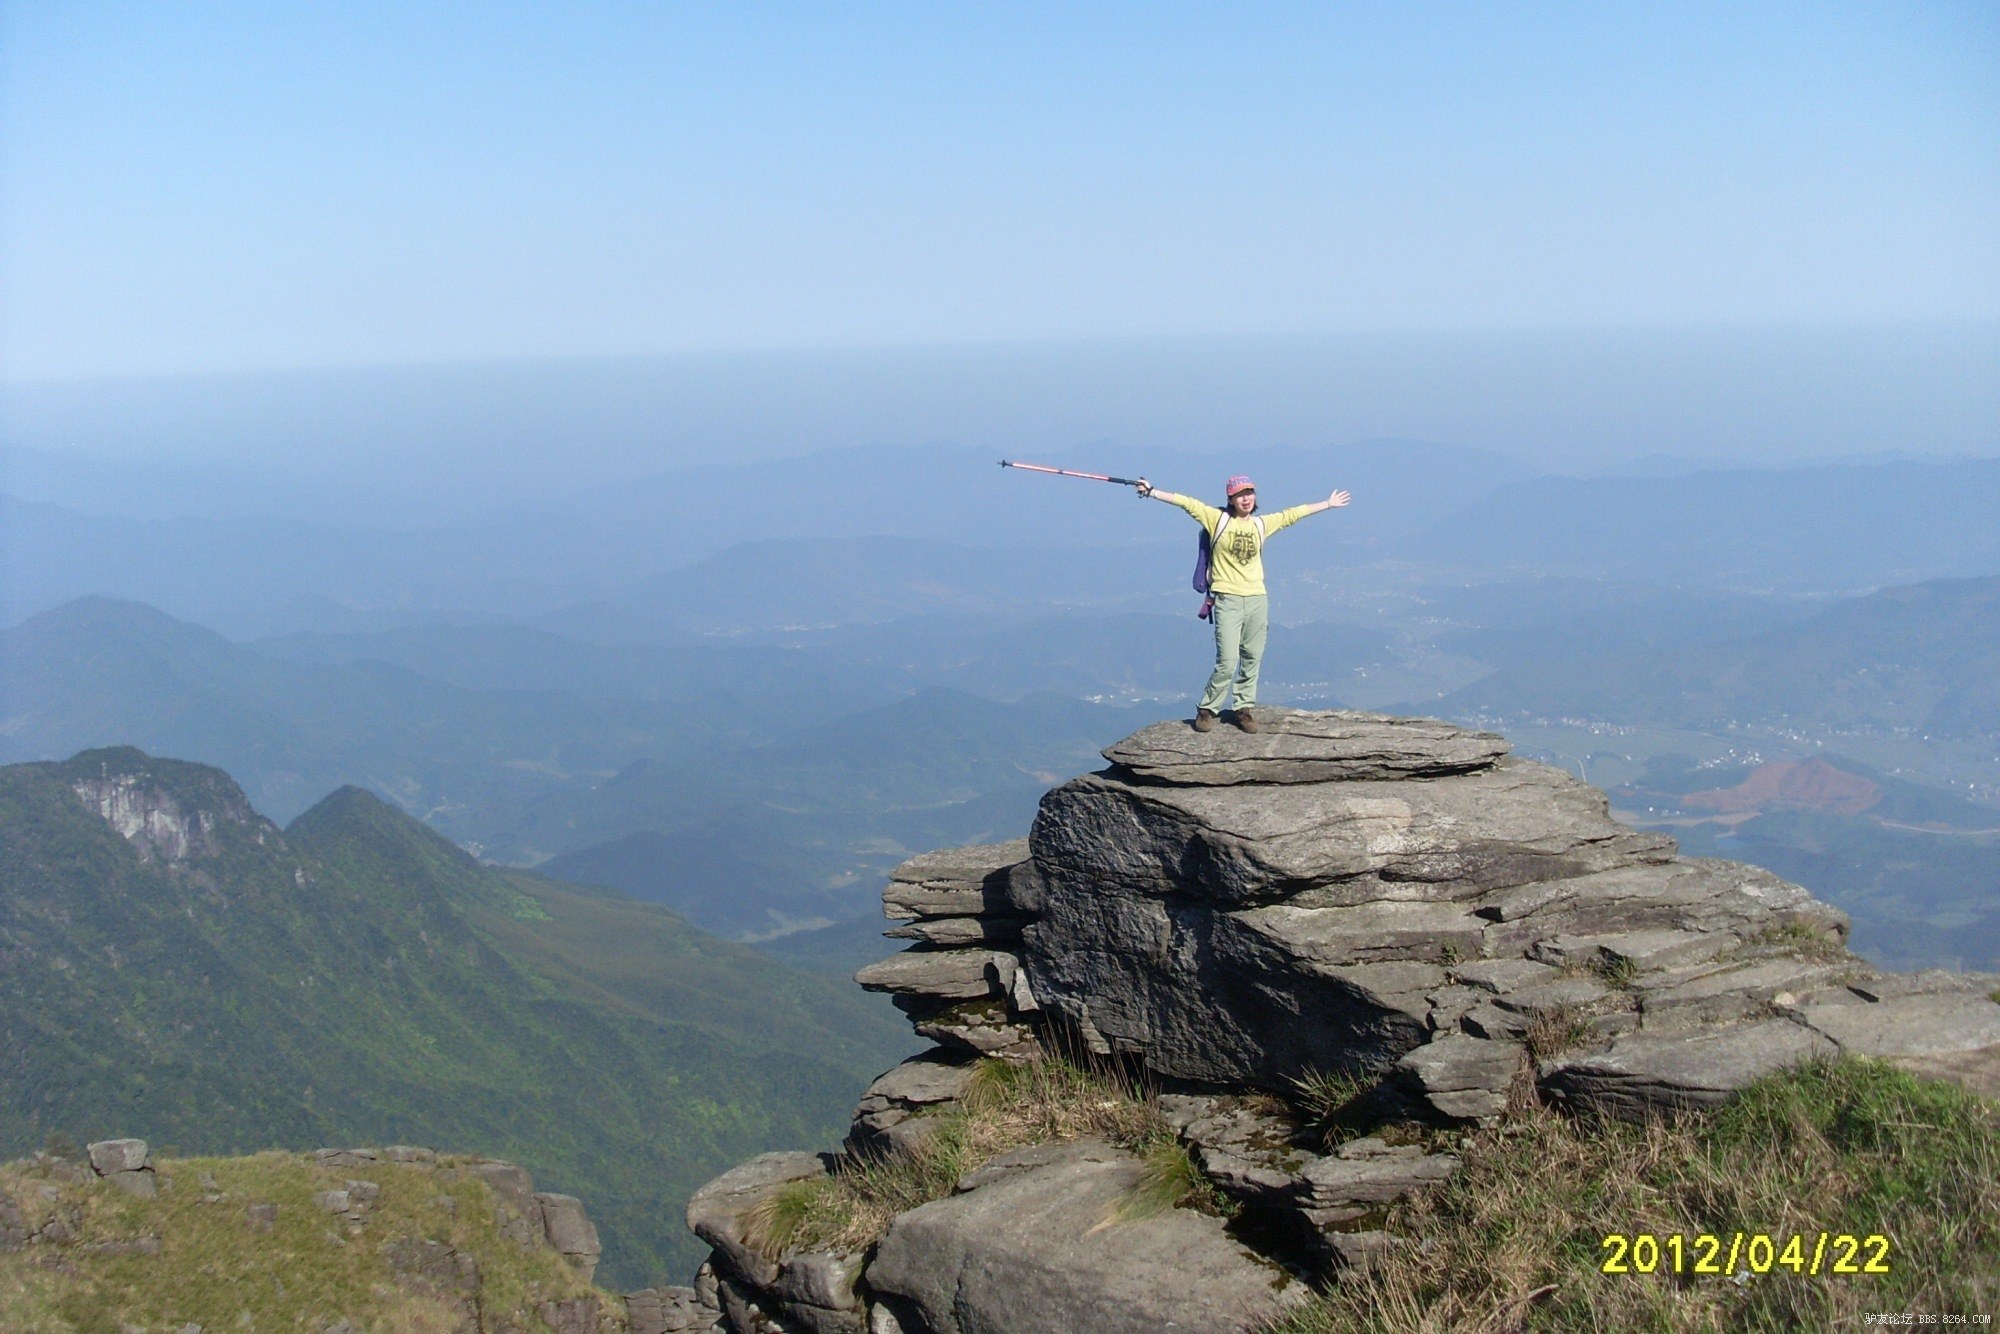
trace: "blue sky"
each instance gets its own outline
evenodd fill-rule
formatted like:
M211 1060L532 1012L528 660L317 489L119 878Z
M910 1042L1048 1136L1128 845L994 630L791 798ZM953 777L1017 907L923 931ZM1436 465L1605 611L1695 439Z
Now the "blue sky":
M2000 319L2000 7L1989 3L1184 5L288 4L10 4L5 11L2 353L13 379L652 352L1365 330Z

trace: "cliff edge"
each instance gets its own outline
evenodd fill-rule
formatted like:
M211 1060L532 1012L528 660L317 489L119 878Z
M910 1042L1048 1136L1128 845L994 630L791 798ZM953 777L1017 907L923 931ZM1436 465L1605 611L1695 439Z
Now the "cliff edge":
M1641 1122L1713 1109L1771 1074L1845 1054L1878 1059L2000 1097L2000 978L1941 972L1886 976L1846 950L1847 918L1799 887L1746 864L1678 857L1672 838L1619 825L1603 794L1558 769L1512 756L1503 738L1430 720L1268 709L1257 736L1155 723L1103 751L1109 766L1049 791L1027 840L926 854L898 869L883 898L907 951L859 973L861 986L889 993L936 1048L886 1073L866 1091L840 1154L767 1154L710 1183L689 1204L688 1223L710 1246L716 1323L733 1330L924 1334L1027 1329L1258 1328L1398 1246L1384 1211L1458 1174L1463 1139L1527 1107Z

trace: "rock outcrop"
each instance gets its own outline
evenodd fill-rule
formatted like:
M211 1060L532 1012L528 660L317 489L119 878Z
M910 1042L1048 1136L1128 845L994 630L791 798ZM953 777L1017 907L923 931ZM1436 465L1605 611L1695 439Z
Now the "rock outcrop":
M226 1288L186 1292L171 1269L192 1245L211 1247L212 1268L240 1275L256 1266L245 1255L279 1245L302 1274L315 1265L332 1266L351 1287L334 1295L375 1314L357 1317L370 1327L407 1301L423 1308L417 1322L427 1328L502 1329L550 1328L565 1334L670 1334L715 1328L723 1313L696 1288L648 1290L619 1301L590 1287L602 1246L580 1199L537 1189L527 1171L514 1163L408 1146L324 1148L307 1154L156 1162L146 1141L127 1138L92 1142L84 1155L43 1153L0 1166L0 1253L29 1252L33 1265L77 1284L108 1312L130 1299L133 1285L200 1309L221 1304L233 1327L249 1321ZM316 1328L356 1330L353 1320L327 1320L306 1282L299 1311L264 1314L288 1326L317 1311ZM157 1257L158 1272L140 1265L98 1291L95 1266L105 1258ZM111 1188L137 1198L132 1205L109 1211L90 1197ZM366 1255L358 1271L329 1257L359 1243ZM496 1294L491 1281L498 1269L510 1274ZM35 1302L18 1312L35 1327ZM36 1299L64 1300L52 1289ZM207 1220L227 1220L217 1232Z
M938 1047L883 1075L865 1092L844 1150L850 1158L911 1151L966 1092L977 1057L1031 1062L1054 1050L1080 1051L1145 1072L1187 1157L1258 1226L1244 1231L1185 1209L1100 1241L1107 1212L1141 1172L1129 1151L1091 1142L1025 1148L978 1168L945 1197L899 1213L870 1254L767 1257L745 1242L737 1220L786 1183L841 1168L839 1158L769 1154L704 1189L689 1222L709 1242L730 1328L955 1332L1029 1328L1240 1328L1277 1313L1307 1280L1366 1265L1395 1243L1379 1226L1386 1205L1447 1179L1459 1164L1437 1134L1498 1119L1517 1098L1636 1118L1713 1106L1756 1079L1820 1054L1860 1053L2000 1094L2000 979L1949 973L1886 977L1846 950L1847 918L1801 889L1751 865L1679 857L1672 838L1619 825L1603 794L1556 768L1511 756L1504 739L1430 720L1263 709L1259 735L1156 723L1104 751L1109 767L1050 790L1026 840L922 855L897 870L883 898L907 951L859 973L860 985L888 993ZM1334 1086L1396 1115L1374 1118L1405 1129L1331 1144L1297 1110L1312 1089ZM801 1263L835 1284L792 1278Z

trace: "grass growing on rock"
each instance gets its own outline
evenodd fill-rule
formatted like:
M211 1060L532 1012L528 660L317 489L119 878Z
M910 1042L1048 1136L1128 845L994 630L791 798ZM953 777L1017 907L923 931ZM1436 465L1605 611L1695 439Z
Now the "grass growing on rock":
M534 1327L539 1304L595 1293L560 1256L542 1247L527 1249L500 1234L495 1199L485 1182L427 1166L383 1162L344 1168L324 1167L302 1155L271 1152L236 1158L155 1158L157 1196L138 1199L105 1182L43 1162L23 1161L0 1166L0 1186L29 1226L39 1230L57 1218L70 1235L60 1243L44 1241L0 1257L0 1329L48 1334L117 1334L121 1328L320 1329L340 1320L394 1334L440 1334L465 1327L455 1269L433 1262L440 1252L470 1256L477 1267L477 1306L489 1321ZM313 1199L318 1192L344 1189L351 1178L373 1181L381 1191L357 1222L330 1213ZM276 1205L268 1230L251 1218L251 1205Z
M1563 1004L1537 1010L1524 1031L1524 1045L1535 1060L1542 1061L1587 1045L1592 1038L1592 1029L1581 1007Z
M950 1194L961 1177L1006 1151L1037 1144L1096 1139L1137 1151L1147 1159L1148 1173L1132 1206L1137 1218L1184 1202L1220 1208L1219 1198L1186 1156L1145 1089L1115 1068L1054 1056L1032 1063L981 1061L958 1106L932 1115L936 1126L910 1151L849 1162L829 1176L791 1183L763 1199L744 1218L746 1241L772 1257L805 1249L861 1250L880 1238L896 1214Z
M1185 1145L1172 1137L1158 1139L1142 1147L1144 1172L1140 1182L1115 1213L1118 1221L1129 1222L1161 1216L1175 1207L1187 1207L1216 1216L1233 1217L1241 1208L1234 1199L1219 1189L1196 1164Z
M1783 1330L1860 1326L1864 1312L1994 1313L2000 1306L2000 1109L1948 1084L1916 1079L1884 1064L1849 1058L1816 1062L1761 1082L1715 1113L1643 1124L1571 1119L1537 1106L1465 1140L1462 1171L1436 1192L1395 1205L1387 1226L1407 1243L1371 1275L1341 1282L1269 1334L1322 1334L1350 1330ZM1836 1274L1794 1274L1781 1262L1754 1273L1746 1251L1733 1274L1694 1273L1702 1233L1721 1238L1720 1269L1737 1232L1775 1237L1774 1259L1793 1235L1804 1236L1807 1265L1819 1233L1889 1237L1889 1274ZM1607 1235L1661 1238L1661 1257L1652 1273L1604 1274ZM1679 1274L1664 1238L1685 1237Z
M1850 960L1852 956L1843 943L1801 923L1788 923L1768 928L1746 939L1737 952L1743 956L1777 953L1821 963L1834 963Z

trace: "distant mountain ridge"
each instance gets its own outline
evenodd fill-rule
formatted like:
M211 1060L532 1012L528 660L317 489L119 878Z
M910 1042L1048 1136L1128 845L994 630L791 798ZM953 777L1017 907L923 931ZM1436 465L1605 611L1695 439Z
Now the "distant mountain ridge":
M302 523L289 518L137 519L0 496L0 617L15 619L90 593L138 599L238 634L292 631L314 598L357 608L430 608L516 621L625 597L660 578L687 577L698 564L743 543L888 538L911 542L935 571L885 571L935 579L970 551L1008 551L1007 561L1045 559L1052 549L1092 550L1186 539L1181 521L1115 487L1005 473L985 448L873 446L825 451L789 460L677 470L420 528ZM1342 550L1382 544L1397 532L1413 507L1459 508L1528 469L1489 450L1415 442L1376 442L1327 448L1263 447L1230 458L1106 446L1091 460L1198 494L1217 495L1226 476L1249 469L1279 505L1319 499L1337 483L1355 489L1373 505L1315 539ZM1145 598L1182 582L1099 581L1106 599ZM762 585L768 597L812 572L810 563L785 567ZM1021 596L1008 581L988 577L977 591Z
M899 861L950 838L998 841L1025 833L1042 793L1065 775L1102 764L1098 748L1130 725L1130 711L1048 695L1029 696L1011 706L938 687L735 756L726 770L704 758L639 764L595 788L550 798L522 816L522 837L572 849L543 864L552 876L611 887L670 906L718 933L767 934L789 925L846 921L874 914L874 888Z
M2000 457L1967 459L1697 472L1667 477L1539 477L1500 486L1448 518L1413 534L1406 555L1479 569L1488 575L1509 570L1609 578L1642 578L1726 588L1850 593L1909 581L2000 572Z
M382 662L296 664L272 659L142 604L89 597L0 632L0 760L39 759L120 741L198 757L244 774L259 806L292 816L333 786L366 781L418 810L438 810L440 825L452 829L451 808L547 787L558 774L614 770L651 751L663 734L711 736L705 721L644 700L596 701L561 692L483 692L452 686Z
M1452 714L1559 715L1717 727L1736 721L1781 722L1836 728L1864 727L1964 737L2000 736L2000 577L1928 582L1879 590L1762 635L1633 657L1608 657L1503 669L1438 702Z
M481 866L424 826L356 787L335 792L282 830L257 814L223 772L116 747L62 761L0 767L0 1156L23 1154L54 1131L85 1139L135 1131L189 1153L350 1142L450 1142L523 1161L558 1188L587 1194L607 1233L607 1266L635 1287L689 1251L655 1206L734 1154L775 1144L804 1126L835 1126L852 1092L908 1045L872 1007L835 984L785 970L752 951L705 936L666 910Z

